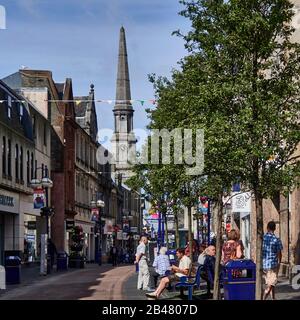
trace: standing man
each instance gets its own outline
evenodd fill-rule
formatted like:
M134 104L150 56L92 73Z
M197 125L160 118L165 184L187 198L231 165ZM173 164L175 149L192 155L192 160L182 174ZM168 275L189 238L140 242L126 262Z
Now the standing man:
M139 269L138 280L137 288L140 290L149 290L149 283L150 275L148 266L147 262L146 247L148 241L147 237L143 236L142 236L140 240L140 244L137 248L135 262L133 263L138 264Z
M113 266L117 266L118 250L118 249L115 245L115 243L111 248L110 255L111 253L112 264Z
M277 283L278 279L278 272L282 257L282 252L281 252L283 248L281 240L275 236L274 232L276 228L275 221L270 221L267 226L267 232L264 236L263 241L263 267L265 275L266 286L267 286L264 292L263 297L265 301L270 293L272 300L275 300L275 287Z

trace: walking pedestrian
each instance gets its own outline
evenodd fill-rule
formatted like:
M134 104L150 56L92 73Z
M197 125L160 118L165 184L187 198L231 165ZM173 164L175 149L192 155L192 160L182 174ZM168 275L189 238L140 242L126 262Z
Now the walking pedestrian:
M114 266L117 266L118 253L118 249L114 244L111 248L110 253L112 261L112 265Z
M142 236L139 244L136 251L136 255L134 263L137 264L139 269L138 278L137 288L140 290L149 290L149 285L150 275L147 260L146 246L148 242L148 241L147 237L143 236Z
M263 300L266 300L270 293L271 295L271 299L275 301L275 287L278 281L278 275L280 263L281 263L283 246L281 240L277 237L276 237L274 233L276 229L276 225L274 221L270 221L267 225L267 232L264 236L263 241L263 268L265 276L266 286L263 296Z

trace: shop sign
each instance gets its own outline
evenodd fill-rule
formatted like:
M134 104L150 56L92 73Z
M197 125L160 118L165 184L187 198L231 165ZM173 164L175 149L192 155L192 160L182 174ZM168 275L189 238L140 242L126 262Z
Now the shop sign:
M113 221L111 220L106 219L104 229L104 234L108 234L108 235L113 233L114 229L113 231Z
M14 193L4 190L1 189L0 192L0 211L16 213L19 213L19 194Z
M75 225L75 221L73 220L66 220L66 230L71 230Z
M99 222L99 209L95 208L92 209L91 217L91 221L97 222L98 220Z
M117 240L123 240L123 234L122 230L121 230L117 232Z
M13 199L15 198L8 196L7 196L0 194L0 205L14 207Z
M232 202L232 212L236 212L243 213L251 212L251 193L247 192L245 193L233 193Z
M132 233L137 233L138 231L138 227L131 227L130 230Z
M27 224L27 228L30 230L35 230L36 228L36 221L28 221Z

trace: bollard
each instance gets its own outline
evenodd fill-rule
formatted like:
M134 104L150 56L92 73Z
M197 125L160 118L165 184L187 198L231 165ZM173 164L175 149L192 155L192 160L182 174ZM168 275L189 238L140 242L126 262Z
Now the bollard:
M0 266L0 290L5 290L6 288L6 277L5 268L4 266Z

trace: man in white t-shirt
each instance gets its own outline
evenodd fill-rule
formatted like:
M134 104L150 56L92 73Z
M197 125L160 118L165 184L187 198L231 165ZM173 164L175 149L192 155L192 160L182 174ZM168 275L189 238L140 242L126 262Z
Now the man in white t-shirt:
M162 278L158 287L154 292L150 293L146 293L146 296L153 298L158 299L161 294L170 282L179 281L181 276L188 276L191 268L192 263L190 259L190 258L185 255L185 249L177 249L176 251L176 255L179 260L179 265L178 267L173 265L171 267L172 274L168 276Z

